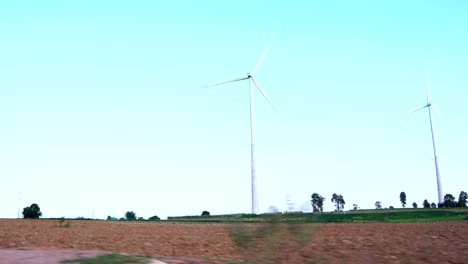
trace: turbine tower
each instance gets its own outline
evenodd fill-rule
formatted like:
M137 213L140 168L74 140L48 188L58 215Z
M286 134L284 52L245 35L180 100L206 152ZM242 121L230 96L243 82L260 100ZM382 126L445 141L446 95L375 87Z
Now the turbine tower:
M274 33L273 33L269 43L263 52L261 58L252 72L253 73L247 73L247 77L241 77L218 83L202 87L205 88L225 84L239 81L248 80L249 84L250 111L250 124L251 146L251 184L252 214L259 214L258 202L257 179L255 161L255 153L256 149L254 131L254 90L252 87L251 83L253 83L257 89L270 105L278 116L284 123L284 121L279 113L256 81L253 75L257 72L263 61L266 55L269 50L274 39Z
M429 68L428 66L427 73L428 77L427 98L427 104L423 106L409 112L405 114L396 120L394 122L403 118L411 114L419 111L425 108L427 108L429 113L429 117L432 139L432 141L434 157L433 159L435 163L436 177L437 180L438 198L439 203L443 203L444 199L443 194L441 181L439 168L438 159L436 148L436 144L435 135L432 118L432 111L439 113L433 107L431 102L430 93L430 83L429 72Z

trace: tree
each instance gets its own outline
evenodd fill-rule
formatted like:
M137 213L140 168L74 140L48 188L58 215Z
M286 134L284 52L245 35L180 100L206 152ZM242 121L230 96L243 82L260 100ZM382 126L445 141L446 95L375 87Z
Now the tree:
M437 206L434 202L432 203L431 204L431 208L437 208Z
M133 211L127 211L125 214L125 220L129 221L133 221L137 220L136 215Z
M389 206L389 209L394 209L394 207L393 206Z
M31 206L27 207L24 208L22 213L24 218L27 219L37 219L42 216L42 212L40 211L40 207L35 203L34 202Z
M144 217L138 217L138 221L145 221Z
M431 208L431 206L427 199L426 198L423 202L423 207L426 208Z
M456 204L455 198L454 196L450 194L446 194L444 197L444 207L456 207L457 203Z
M461 192L459 196L458 203L458 207L467 207L467 203L468 195L466 192L462 191Z
M412 202L414 203L412 204L413 208L418 208L418 206L416 202Z
M401 192L400 195L400 200L403 208L405 208L406 202L406 196L405 192Z
M158 221L161 219L159 217L155 215L156 216L153 216L147 219L150 221Z
M335 211L341 211L344 207L345 201L342 195L338 195L335 193L333 193L331 201L335 203L335 207L336 207Z
M203 211L201 215L204 216L210 216L210 212L208 211Z
M353 210L358 210L359 206L357 204L353 204Z
M375 204L376 209L381 209L382 207L382 206L380 201L376 201Z
M312 199L311 201L313 209L313 212L323 212L323 205L325 198L321 196L321 195L317 193L313 193L311 197Z
M117 221L118 219L109 215L107 218L107 220L112 221Z

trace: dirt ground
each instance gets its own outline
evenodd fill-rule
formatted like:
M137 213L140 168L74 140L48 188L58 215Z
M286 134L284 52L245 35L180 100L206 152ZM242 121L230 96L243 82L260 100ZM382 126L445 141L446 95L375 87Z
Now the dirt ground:
M42 250L33 252L54 252L61 250L70 256L71 252L93 252L102 251L149 255L167 262L177 263L214 263L214 260L241 259L252 254L235 246L229 236L230 224L205 224L136 222L88 221L70 221L70 227L61 227L59 220L11 220L1 219L0 224L0 249L20 249L15 251ZM449 222L411 223L313 224L304 225L311 237L303 247L291 246L292 242L282 240L275 249L275 255L280 256L272 263L449 263L468 263L468 221ZM12 259L11 250L0 252L0 263L9 263L8 258ZM56 259L49 262L27 262L30 263L56 263ZM260 257L263 253L260 249L255 254Z

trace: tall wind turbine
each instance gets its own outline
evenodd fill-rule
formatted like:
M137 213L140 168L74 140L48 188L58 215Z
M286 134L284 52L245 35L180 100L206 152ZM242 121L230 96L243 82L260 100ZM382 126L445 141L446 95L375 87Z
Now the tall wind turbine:
M259 85L255 80L254 75L257 72L270 48L272 43L274 39L274 33L273 33L269 43L264 50L260 59L253 71L251 73L247 73L247 76L233 79L210 85L203 87L204 88L225 84L240 81L248 80L249 86L250 110L250 123L251 145L251 188L252 210L253 214L259 214L258 203L257 180L256 172L255 159L255 151L256 149L254 133L254 90L252 87L251 83L253 83L257 89L270 105L278 116L284 122L281 116Z
M429 66L427 70L428 72L428 77L427 98L427 104L423 106L409 112L405 114L396 120L394 122L403 118L411 114L419 111L425 108L427 108L429 113L429 118L432 138L433 148L434 157L433 159L435 163L436 177L437 180L438 198L439 203L443 203L444 199L443 195L442 186L441 182L439 169L438 158L436 150L436 143L434 130L432 118L432 111L438 113L438 111L434 109L431 102L430 93L430 85L429 70Z

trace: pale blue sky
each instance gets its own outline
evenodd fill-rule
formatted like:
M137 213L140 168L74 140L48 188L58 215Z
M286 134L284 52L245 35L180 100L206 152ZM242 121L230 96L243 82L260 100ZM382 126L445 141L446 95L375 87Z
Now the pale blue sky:
M256 93L257 166L260 210L265 213L271 205L285 211L288 193L298 209L308 204L312 193L317 192L327 198L325 210L332 210L331 195L335 192L343 195L349 210L355 202L362 208L373 208L375 201L380 200L384 207L399 206L399 192L406 191L409 203L437 202L437 189L432 155L432 147L427 109L393 124L387 124L404 113L426 103L427 74L426 65L430 64L430 71L433 105L456 125L458 130L436 115L434 120L444 193L458 194L467 190L468 111L464 106L468 93L468 4L464 1L287 1L273 2L235 1L182 1L162 3L155 1L10 1L0 3L0 217L16 217L19 209L37 202L46 217L92 217L122 216L129 209L144 217L199 214L205 209L215 214L250 212L250 152L248 83L240 82L204 90L200 87L231 78L242 77L256 66L273 30L277 36L256 78L285 120L285 125Z

